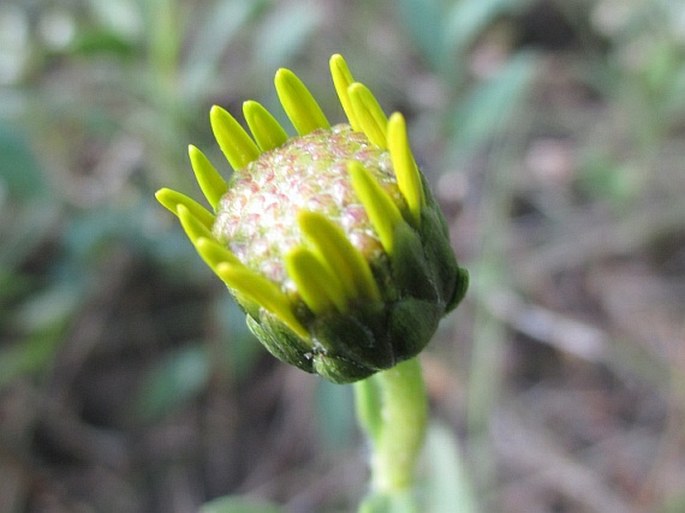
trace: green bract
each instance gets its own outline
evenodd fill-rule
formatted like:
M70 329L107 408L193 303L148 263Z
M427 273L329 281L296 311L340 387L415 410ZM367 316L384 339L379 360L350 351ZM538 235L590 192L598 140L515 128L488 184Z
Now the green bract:
M189 152L193 170L212 211L179 192L164 188L157 193L158 200L180 218L182 226L203 259L226 284L246 313L248 326L273 355L286 362L339 383L354 382L417 355L426 346L443 315L457 305L467 290L468 274L458 266L450 245L446 223L416 164L408 142L404 118L398 112L387 118L372 93L362 84L355 82L342 56L334 55L330 62L333 81L349 123L331 126L305 85L290 70L278 70L275 81L279 98L298 135L291 138L268 111L254 100L244 103L244 115L252 135L248 134L228 112L215 105L210 112L211 125L221 149L235 171L227 183L200 150L191 146Z

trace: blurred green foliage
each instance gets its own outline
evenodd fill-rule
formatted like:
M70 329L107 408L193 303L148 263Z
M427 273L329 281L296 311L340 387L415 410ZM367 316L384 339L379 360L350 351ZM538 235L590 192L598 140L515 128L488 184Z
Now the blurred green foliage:
M283 511L276 506L266 504L262 502L233 497L227 497L225 498L217 499L206 504L202 508L200 513L279 513Z
M79 413L86 411L84 392L73 384L102 370L96 365L122 366L121 382L135 375L124 395L124 421L104 427L126 433L174 421L197 405L206 406L217 390L241 391L264 386L264 354L246 329L240 312L210 276L169 216L153 200L153 191L162 186L196 192L185 153L187 143L199 145L216 163L223 161L210 135L207 113L212 103L224 104L236 115L243 99L259 99L281 119L270 77L279 65L295 68L333 119L342 119L325 70L329 54L342 51L358 77L371 85L387 111L398 108L408 112L413 146L454 223L455 247L475 279L468 305L447 322L467 335L444 335L435 349L459 382L469 383L459 406L464 450L445 429L435 428L427 448L426 513L452 513L455 500L466 512L495 510L492 490L498 487L498 464L488 429L503 400L515 394L502 383L511 324L495 302L505 293L537 302L557 296L542 289L579 266L591 269L601 256L645 252L657 235L669 238L683 233L683 128L685 124L685 8L681 2L604 0L409 0L352 3L260 0L2 0L0 14L0 400L22 391L37 398L20 444L0 429L0 474L6 469L5 452L33 460L33 439L46 414L37 404L63 401ZM334 459L356 442L348 392L323 384L313 399L318 448ZM598 364L613 376L647 380L660 398L668 394L661 379L682 380L682 368L640 346L629 365L620 355ZM202 511L217 513L280 511L232 497L208 504ZM140 493L141 502L126 511L163 511L153 494ZM676 511L683 500L681 494L655 499L655 510ZM31 492L17 487L14 511L31 511ZM597 221L615 236L583 243ZM216 486L196 494L206 500L229 491ZM536 153L530 146L541 137L553 140ZM455 409L451 392L440 411ZM569 145L573 163L562 160ZM162 457L151 466L164 467Z

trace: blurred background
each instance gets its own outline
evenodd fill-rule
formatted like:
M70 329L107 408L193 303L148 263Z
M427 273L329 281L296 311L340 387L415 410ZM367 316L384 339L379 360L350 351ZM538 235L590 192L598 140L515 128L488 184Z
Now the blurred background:
M449 511L527 513L685 513L685 42L685 3L677 0L318 0L2 0L0 7L0 511L8 513L187 513L224 494L242 495L280 503L291 513L352 511L366 489L365 449L353 419L351 389L323 382L270 358L245 328L242 314L191 248L173 217L154 201L153 191L165 185L199 197L186 156L187 143L197 144L217 163L223 162L209 129L208 109L217 102L239 117L242 100L257 98L289 126L277 102L271 79L278 66L290 67L309 85L331 120L343 120L328 74L328 56L343 52L355 76L373 89L386 111L402 110L408 118L413 149L445 211L457 257L472 273L472 287L463 305L446 319L423 357L433 416L441 428L429 447L424 493Z

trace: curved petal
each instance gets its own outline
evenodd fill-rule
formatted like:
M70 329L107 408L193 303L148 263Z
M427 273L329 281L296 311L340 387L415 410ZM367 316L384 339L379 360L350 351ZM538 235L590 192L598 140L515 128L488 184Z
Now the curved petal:
M420 175L409 145L406 124L403 116L399 113L394 113L388 123L388 144L394 171L396 176L399 189L406 201L416 227L420 224L421 210L424 205L424 193Z
M363 131L355 113L348 91L349 86L354 83L354 79L350 71L344 58L340 54L336 54L331 57L329 62L331 74L335 89L339 98L342 107L346 115L353 130L358 131Z
M199 186L207 200L215 211L221 198L226 192L228 187L226 182L209 160L197 147L189 144L188 151L192 168Z
M348 87L348 92L355 115L363 131L372 143L382 149L387 149L387 118L381 107L371 91L365 86L359 82L355 82Z
M257 145L232 115L224 109L215 105L210 109L210 123L215 137L220 147L233 169L237 171L243 168L251 162L257 159L261 153Z
M305 135L319 128L327 128L330 126L328 121L323 112L311 93L300 79L291 71L283 68L282 68L277 71L275 78L275 86L280 101L287 115L295 128L300 135Z
M255 101L250 100L243 103L243 111L245 119L258 145L262 151L268 151L280 146L286 142L288 138L287 133L269 111L259 103Z
M322 214L314 212L302 211L298 217L298 223L305 237L311 242L318 252L322 260L340 280L348 297L372 300L379 300L381 296L380 292L371 272L369 265L357 248L349 241L342 229Z

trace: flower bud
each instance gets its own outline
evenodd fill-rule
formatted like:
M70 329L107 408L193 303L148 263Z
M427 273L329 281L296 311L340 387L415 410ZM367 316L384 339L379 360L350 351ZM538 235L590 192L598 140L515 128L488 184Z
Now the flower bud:
M440 319L460 302L468 286L468 273L457 265L449 240L446 223L410 151L404 118L398 112L387 118L370 90L354 80L342 56L334 55L330 62L334 85L349 123L331 126L306 86L289 70L280 69L274 82L280 100L298 135L291 138L266 109L254 101L244 102L244 116L252 136L228 112L216 106L211 109L210 122L219 146L235 171L226 182L201 151L190 145L189 152L191 164L211 211L179 192L164 188L157 193L158 200L179 218L182 226L202 258L227 286L245 312L248 326L269 351L279 359L338 383L354 382L417 355L427 345Z

